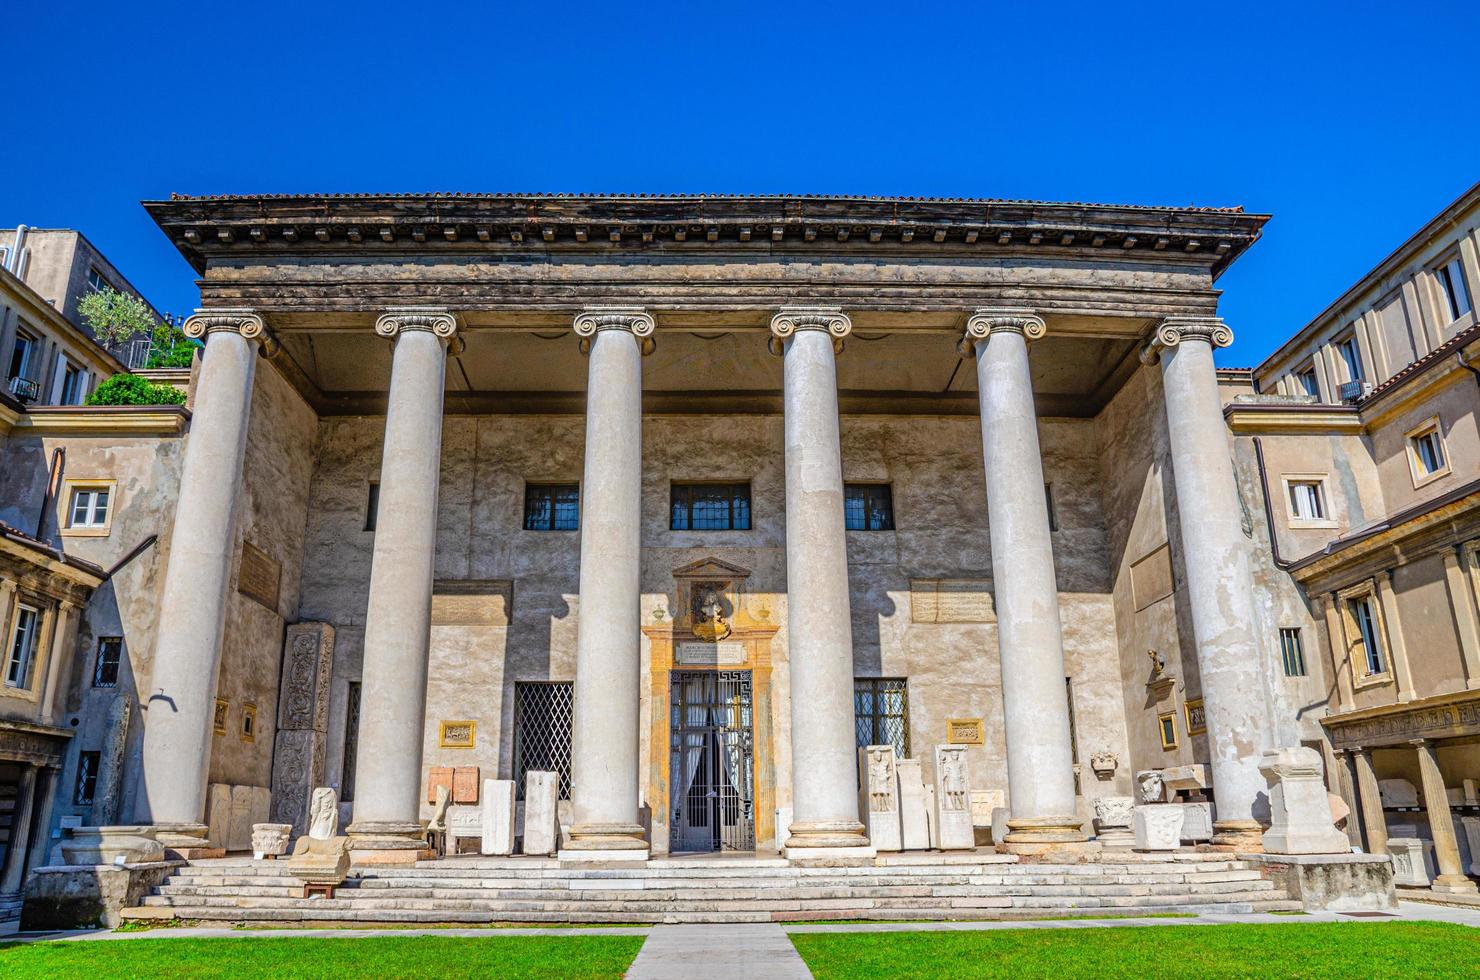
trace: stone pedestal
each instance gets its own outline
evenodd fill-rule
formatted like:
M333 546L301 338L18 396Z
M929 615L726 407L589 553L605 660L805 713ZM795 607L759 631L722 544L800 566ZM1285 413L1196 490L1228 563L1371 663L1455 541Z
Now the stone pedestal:
M1480 817L1470 816L1461 816L1460 822L1466 838L1471 859L1468 869L1470 875L1480 876Z
M1347 835L1335 827L1322 774L1323 766L1320 754L1309 747L1295 747L1266 752L1261 759L1260 768L1268 783L1271 827L1262 837L1264 851L1274 854L1343 854L1351 852Z
M445 848L447 854L463 853L459 841L473 840L478 842L477 847L481 851L483 831L483 820L481 807L472 805L454 805L447 807L444 818L446 843Z
M506 856L514 853L515 801L515 782L510 780L485 779L483 783L481 807L481 839L480 854Z
M899 808L902 848L907 851L931 849L930 821L925 788L922 777L921 764L918 759L898 759L896 765L899 793Z
M1136 851L1174 851L1180 846L1182 825L1184 815L1182 807L1177 804L1148 804L1133 807L1132 825Z
M1094 802L1096 839L1103 847L1114 849L1129 849L1135 845L1136 840L1132 825L1134 802L1133 797L1098 797Z
M1183 824L1181 834L1182 840L1194 843L1202 843L1212 840L1214 832L1214 810L1212 802L1190 802L1179 804L1183 810Z
M559 772L531 771L526 774L525 806L522 851L526 855L555 855L559 845L558 812L560 777Z
M895 752L893 746L867 746L858 750L858 764L861 784L859 806L869 841L877 851L897 852L903 849L900 804Z
M1386 842L1393 862L1395 884L1399 886L1425 888L1429 887L1435 874L1432 843L1418 838L1392 837Z
M135 907L156 887L183 865L178 861L155 861L142 863L77 866L51 866L34 869L26 880L21 917L21 928L26 931L45 931L90 928L116 928L122 924L121 910Z
M935 749L935 824L937 828L937 845L941 850L974 849L975 843L970 807L970 781L965 747L958 745L937 745Z
M287 626L273 756L271 815L274 822L290 824L295 835L306 832L311 790L326 782L326 753L330 679L335 638L334 628L327 623L301 622Z
M308 833L297 840L287 866L287 873L305 883L305 896L310 889L324 890L332 897L332 890L340 884L347 875L351 859L359 861L350 850L350 839L338 835L338 794L331 788L320 787L314 790L310 797ZM372 853L369 863L374 863L376 854Z
M260 860L279 857L287 854L293 831L292 824L260 823L252 827L252 847L254 860Z
M1340 912L1393 910L1397 908L1392 863L1386 855L1358 854L1298 855L1279 855L1264 853L1238 854L1239 859L1255 866L1293 899L1300 901L1306 912L1329 911Z

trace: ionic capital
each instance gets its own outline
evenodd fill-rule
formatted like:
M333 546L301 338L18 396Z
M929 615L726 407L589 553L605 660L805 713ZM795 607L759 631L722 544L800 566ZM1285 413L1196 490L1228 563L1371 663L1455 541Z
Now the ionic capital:
M274 357L280 349L277 339L267 327L261 314L246 308L198 309L181 327L186 336L195 339L202 339L216 333L236 333L248 340L256 342L263 356Z
M963 336L958 345L958 351L964 356L974 356L976 344L989 339L993 333L1011 333L1020 334L1028 341L1040 339L1046 334L1046 323L1034 310L1023 308L979 308L968 318Z
M1219 317L1203 316L1182 316L1165 318L1140 355L1142 362L1148 364L1156 363L1162 349L1174 347L1185 341L1205 342L1214 348L1230 346L1233 340L1232 332Z
M580 350L584 354L589 352L597 334L602 331L623 331L631 333L637 340L642 354L650 354L655 348L654 334L655 324L653 317L642 308L608 307L586 308L574 318L573 328L579 338Z
M450 353L454 355L461 353L464 347L462 339L458 336L460 325L456 314L446 308L425 306L388 307L377 319L374 329L377 335L394 340L403 333L418 332L428 332L446 342Z
M820 307L783 308L773 316L770 325L771 336L767 346L774 355L782 353L785 341L791 338L797 331L817 330L826 332L832 339L835 354L842 353L844 340L852 331L852 320L838 308Z

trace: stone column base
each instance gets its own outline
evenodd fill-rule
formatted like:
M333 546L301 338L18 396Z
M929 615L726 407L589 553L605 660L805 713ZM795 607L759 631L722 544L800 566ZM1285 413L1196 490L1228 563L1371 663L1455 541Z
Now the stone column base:
M782 850L784 857L791 861L810 862L840 862L861 863L871 861L877 853L870 840L865 836L863 824L857 821L842 820L838 821L819 821L793 822Z
M617 822L588 822L574 825L569 832L569 846L558 850L556 859L563 862L644 862L650 858L650 850L641 824Z
M1236 851L1246 853L1262 853L1264 849L1262 838L1265 828L1256 820L1230 820L1228 821L1215 821L1213 827L1212 845L1215 849Z
M350 861L355 865L408 865L435 857L435 852L427 842L424 829L420 821L357 821L346 828Z
M154 839L164 846L165 860L193 860L225 857L225 847L216 846L208 838L208 828L205 824L185 822L158 822L152 825Z
M1471 895L1480 894L1480 890L1474 882L1462 875L1445 875L1441 874L1433 880L1430 890L1438 894Z
M1000 846L1004 852L1023 855L1030 854L1041 854L1051 850L1075 853L1087 850L1088 835L1083 832L1081 822L1074 816L1048 816L1044 817L1009 818L1007 822L1008 832Z

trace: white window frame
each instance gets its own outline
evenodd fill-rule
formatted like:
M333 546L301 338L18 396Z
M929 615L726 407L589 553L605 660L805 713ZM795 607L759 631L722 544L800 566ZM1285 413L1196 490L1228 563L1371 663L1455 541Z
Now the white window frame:
M35 678L39 673L37 663L40 647L40 639L44 626L44 610L40 605L22 600L17 602L6 632L4 690L34 698L32 687ZM21 622L27 612L32 617L25 638L27 649L18 652L17 647L21 639Z
M1466 278L1463 261L1457 250L1440 259L1429 271L1436 293L1438 308L1447 328L1470 318L1474 312L1474 295ZM1461 298L1465 308L1459 309Z
M1379 591L1374 579L1366 581L1338 592L1337 596L1344 638L1344 649L1355 689L1393 683L1392 648ZM1372 643L1369 647L1369 636L1352 607L1354 603L1361 603L1367 612ZM1373 645L1376 649L1376 665L1381 669L1374 671Z
M1344 335L1337 338L1333 344L1338 358L1346 375L1345 382L1361 382L1367 379L1363 362L1361 344L1354 328ZM1350 344L1351 358L1346 354Z
M1292 383L1295 394L1312 396L1317 398L1321 398L1319 374L1314 364L1301 368L1297 368L1292 374ZM1305 383L1308 378L1309 384Z
M1433 415L1404 433L1405 450L1409 463L1414 488L1417 489L1451 474L1451 460L1439 415ZM1421 439L1432 435L1442 458L1438 467L1431 470L1423 460L1419 448Z
M1339 525L1332 515L1330 496L1327 492L1327 475L1308 473L1283 474L1284 498L1289 528L1313 528L1336 529ZM1295 487L1314 484L1320 507L1323 512L1321 516L1309 516L1300 513L1296 505Z
M13 359L16 348L24 346L24 353L15 373L3 380L8 383L10 378L17 377L30 379L29 374L40 340L37 335L19 326L16 331L9 356Z
M59 503L63 510L59 524L63 536L101 537L111 534L111 525L118 504L116 481L106 480L79 479L65 481ZM76 523L76 497L82 493L92 493L94 497L87 507L87 522ZM101 523L96 520L96 495L100 493L107 493L107 499Z

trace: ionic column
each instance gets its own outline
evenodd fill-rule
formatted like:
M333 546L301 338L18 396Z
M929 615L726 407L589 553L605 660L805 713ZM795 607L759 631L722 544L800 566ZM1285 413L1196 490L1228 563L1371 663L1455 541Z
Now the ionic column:
M1461 859L1443 777L1437 761L1434 742L1428 739L1416 739L1411 741L1417 752L1425 805L1434 846L1435 859L1439 873L1430 886L1432 890L1439 893L1475 895L1480 890L1467 876Z
M1242 532L1240 503L1213 362L1213 348L1230 345L1233 333L1216 317L1187 317L1165 319L1148 351L1148 360L1160 355L1166 413L1188 596L1207 719L1216 806L1215 843L1259 849L1261 827L1254 814L1261 796L1267 808L1267 785L1258 767L1261 753L1272 745L1265 702L1261 648L1256 639L1248 540Z
M1388 837L1379 786L1371 756L1370 750L1361 747L1349 750L1355 763L1357 775L1358 797L1361 809L1362 822L1366 832L1366 842L1369 853L1388 854Z
M1070 726L1066 694L1061 622L1027 344L1045 334L1045 322L1029 310L981 310L969 317L961 351L976 355L1007 756L1010 813L1007 849L1027 853L1058 843L1086 841L1076 810Z
M421 776L446 362L449 346L458 344L456 316L441 308L404 307L388 309L375 323L376 333L394 342L380 477L379 513L373 551L362 664L362 694L353 821L347 829L353 861L360 863L407 863L429 855L420 820Z
M642 476L642 356L653 349L654 319L640 309L590 309L576 316L574 328L588 357L588 375L584 473L581 491L579 606L571 767L573 823L570 848L560 852L563 860L645 860L650 852L639 821L640 657L640 544Z
M783 356L784 393L785 487L788 646L791 681L793 820L784 849L788 858L873 854L859 817L856 776L857 758L854 712L854 678L835 358L852 327L848 316L831 309L795 309L781 311L772 318L770 348Z
M69 600L60 600L56 611L43 699L42 719L49 724L55 724L57 717L57 706L70 662L72 652L76 646L77 605Z
M22 763L20 779L18 784L5 860L0 868L0 893L14 893L21 891L28 855L33 811L36 804L39 766Z
M187 336L206 340L182 471L160 607L153 667L144 706L143 771L136 818L164 829L156 835L168 848L186 857L210 847L203 818L221 640L235 542L233 515L240 481L258 351L272 355L277 346L261 317L249 310L199 311L183 325Z

